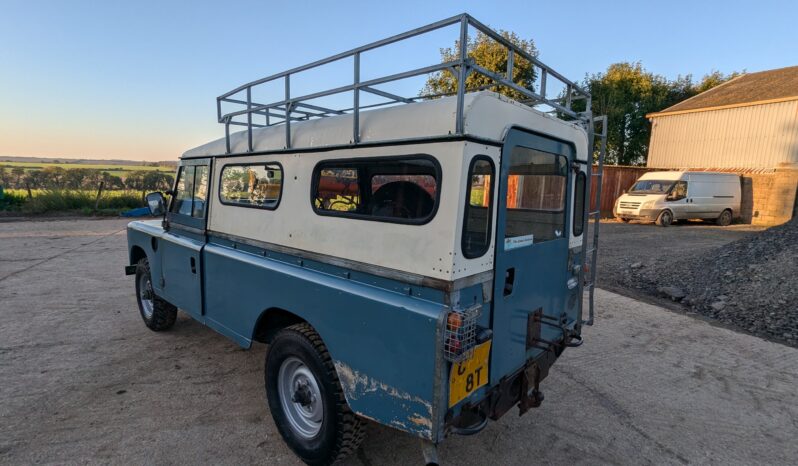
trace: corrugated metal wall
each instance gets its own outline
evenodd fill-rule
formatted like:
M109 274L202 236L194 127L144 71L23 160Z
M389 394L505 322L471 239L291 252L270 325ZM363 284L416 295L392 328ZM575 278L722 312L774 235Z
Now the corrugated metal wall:
M782 163L798 163L798 100L776 103L655 117L652 122L652 133L647 164L652 167L669 168L773 168Z

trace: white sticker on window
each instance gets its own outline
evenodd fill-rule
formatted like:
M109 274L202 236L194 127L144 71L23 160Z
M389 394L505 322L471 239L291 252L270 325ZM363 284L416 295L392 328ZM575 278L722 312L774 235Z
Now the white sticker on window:
M534 234L519 236L515 237L505 238L504 247L505 250L509 250L521 247L532 245L534 241Z

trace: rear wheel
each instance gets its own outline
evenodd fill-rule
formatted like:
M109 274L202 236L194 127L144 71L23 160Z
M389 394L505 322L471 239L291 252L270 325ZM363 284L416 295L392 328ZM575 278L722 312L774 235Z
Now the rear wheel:
M720 226L724 227L730 225L732 221L732 213L731 211L727 209L728 210L724 210L716 220L715 223Z
M667 210L663 210L659 215L656 220L656 224L663 227L669 227L673 222L673 215L671 211Z
M143 258L137 263L136 274L136 291L138 306L142 317L147 327L154 331L161 331L166 330L172 327L176 321L177 311L176 307L160 298L153 292L152 279L147 258Z
M621 216L620 220L624 223L629 223L630 221L630 219L626 218L622 218Z
M310 325L303 323L294 325L280 331L271 343L265 362L265 380L268 403L276 425L286 443L302 460L311 465L324 465L331 464L346 457L357 449L365 433L364 424L351 410L346 401L330 355L320 337Z

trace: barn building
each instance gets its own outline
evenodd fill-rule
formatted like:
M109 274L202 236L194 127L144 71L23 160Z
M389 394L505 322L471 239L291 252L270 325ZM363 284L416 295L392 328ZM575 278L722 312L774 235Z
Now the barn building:
M796 214L796 197L798 189L798 66L745 74L657 113L648 114L652 127L647 164L649 169L684 169L733 172L741 173L743 186L743 220L754 224L773 225L786 222Z

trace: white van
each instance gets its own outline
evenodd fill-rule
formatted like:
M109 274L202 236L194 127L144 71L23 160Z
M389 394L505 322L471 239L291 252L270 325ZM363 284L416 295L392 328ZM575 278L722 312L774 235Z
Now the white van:
M613 210L614 216L625 222L631 220L655 221L659 226L669 226L674 220L691 219L711 219L721 226L728 226L733 219L739 216L741 200L741 184L739 175L722 173L666 171L668 172L649 172L640 177L630 189L616 200Z

